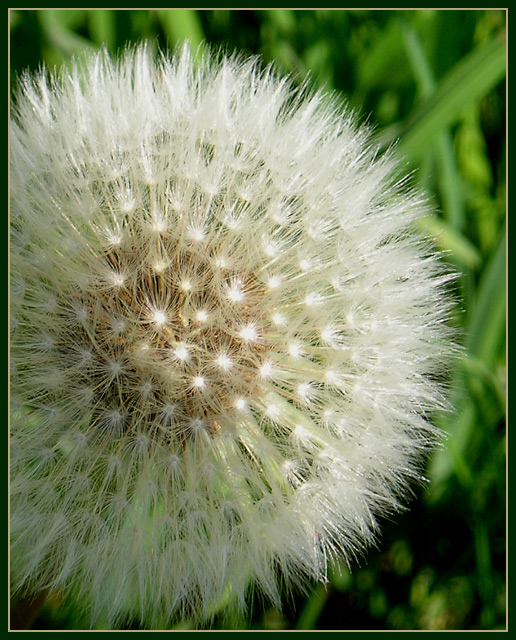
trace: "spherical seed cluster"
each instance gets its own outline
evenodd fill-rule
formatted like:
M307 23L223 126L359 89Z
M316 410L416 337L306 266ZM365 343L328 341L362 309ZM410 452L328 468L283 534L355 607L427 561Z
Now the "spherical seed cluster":
M442 404L436 377L449 353L441 267L409 228L423 211L421 200L393 184L391 159L378 159L366 133L322 95L298 91L253 60L204 58L195 66L187 51L156 63L142 46L113 61L104 53L62 75L26 77L14 108L11 127L12 229L12 484L13 586L19 591L55 590L78 598L90 624L119 625L132 618L155 629L180 614L207 619L229 598L242 607L250 582L279 604L278 573L295 585L307 577L324 578L327 562L338 556L352 558L374 539L378 516L396 509L410 479L419 478L419 456L436 438L426 414Z

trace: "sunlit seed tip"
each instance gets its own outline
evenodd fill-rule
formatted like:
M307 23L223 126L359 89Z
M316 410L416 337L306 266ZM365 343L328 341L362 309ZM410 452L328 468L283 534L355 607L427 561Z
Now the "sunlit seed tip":
M165 221L161 220L155 220L157 221L153 222L151 227L153 231L159 233L163 232L167 229L167 225Z
M109 362L108 366L109 372L113 375L118 375L122 372L123 368L122 363L117 360L112 360L114 361Z
M273 276L268 280L267 285L269 289L273 289L277 288L280 284L281 283L281 279L277 276Z
M226 355L220 355L216 360L217 365L222 369L227 370L233 365L232 360Z
M283 469L285 473L289 473L294 470L296 465L295 464L293 461L289 460L285 460L282 465Z
M298 395L304 400L307 400L311 389L310 384L306 383L302 383L298 385L297 390Z
M126 327L126 323L122 320L115 320L112 325L113 330L116 335L118 335L122 334Z
M228 266L228 262L226 258L222 256L218 256L220 257L215 258L214 262L215 266L219 267L220 268L224 268Z
M309 270L311 266L311 264L310 260L306 259L302 259L299 264L301 270L305 272Z
M205 379L201 376L196 376L193 380L193 386L199 389L205 387Z
M192 285L190 281L188 280L183 280L180 284L181 289L185 291L189 291L192 289Z
M85 322L88 318L88 312L86 308L77 308L75 314L77 319L81 322Z
M198 242L202 241L205 236L204 232L202 229L196 228L198 229L192 229L190 233L190 237L193 241Z
M329 370L325 372L325 378L328 383L336 383L338 378L336 372L332 370Z
M125 281L125 278L122 274L114 272L111 277L111 281L114 286L119 286L123 285Z
M293 431L293 434L298 438L302 438L306 437L307 433L306 429L301 425L298 424Z
M286 324L286 318L281 314L277 312L272 315L272 319L273 323L277 326L282 326Z
M291 343L288 348L288 352L292 357L297 358L301 356L302 352L301 348L298 344L294 343Z
M270 257L274 257L278 252L278 248L273 244L269 242L264 244L264 251L266 255Z
M136 206L136 202L133 200L124 200L121 204L120 208L122 212L127 213L129 213L135 210Z
M203 322L207 321L208 317L208 313L206 311L202 310L197 312L196 317L197 321L202 322Z
M320 298L317 294L313 293L311 293L306 296L304 300L304 304L307 306L313 306L321 302Z
M176 358L182 361L184 361L188 358L189 354L189 350L184 346L181 346L176 349L175 348L174 354Z
M257 338L257 332L255 327L251 324L244 327L240 330L239 335L241 338L247 342L251 341L255 341Z
M270 362L266 362L264 363L263 363L259 370L262 377L267 377L271 375L272 371L272 366Z
M245 296L241 282L237 282L232 284L228 289L227 295L229 299L233 302L240 302Z
M237 229L240 224L240 221L236 218L228 216L224 219L224 223L228 229L233 230Z
M272 418L278 417L280 413L278 406L274 404L270 404L267 408L266 411L267 415Z
M120 234L112 233L108 233L107 238L108 242L113 246L119 246L122 242L122 237Z
M153 388L153 384L149 381L145 381L140 385L139 389L142 394L142 395L146 396L150 394L152 392Z
M327 327L321 331L321 337L323 341L328 342L332 342L334 339L334 333L335 333L333 329L329 327Z
M159 326L163 325L167 320L167 316L165 312L159 310L154 313L153 318L154 322Z
M166 263L162 261L158 261L154 263L153 266L154 271L158 273L162 273L166 268Z
M240 397L239 397L234 400L234 405L238 410L242 410L245 409L246 405L247 404L245 399Z

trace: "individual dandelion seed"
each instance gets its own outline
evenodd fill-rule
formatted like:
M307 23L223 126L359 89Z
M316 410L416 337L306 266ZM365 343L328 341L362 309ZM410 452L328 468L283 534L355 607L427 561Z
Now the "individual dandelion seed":
M93 55L85 67L24 77L14 103L11 126L12 316L13 409L12 430L12 585L19 594L50 590L76 600L89 625L122 626L132 619L149 628L160 628L183 616L206 622L224 602L243 608L250 585L280 606L282 582L294 586L325 577L328 563L338 558L353 560L376 538L378 518L399 508L411 482L420 479L422 455L438 437L427 416L443 404L438 380L452 351L446 321L449 305L444 291L448 277L426 243L413 232L414 223L425 211L424 199L393 180L394 159L378 155L365 130L327 96L299 89L253 59L207 55L195 65L187 50L155 60L143 45L113 60L105 52Z

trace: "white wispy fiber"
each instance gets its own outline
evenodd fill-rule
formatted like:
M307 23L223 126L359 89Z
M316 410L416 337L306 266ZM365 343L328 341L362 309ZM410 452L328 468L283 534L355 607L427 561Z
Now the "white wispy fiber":
M225 602L243 607L249 588L256 588L279 607L282 583L296 586L310 579L325 579L327 564L339 557L351 561L376 539L378 517L398 509L413 481L421 480L421 456L437 439L427 415L442 404L439 378L450 352L444 274L438 260L412 229L425 210L424 200L393 179L394 162L371 147L369 134L327 96L298 88L252 60L207 55L195 64L187 51L156 61L142 45L113 60L104 52L59 74L39 73L25 79L14 103L11 130L12 495L13 587L16 593L57 592L76 599L90 623L115 627L133 619L153 629L183 615L206 620Z

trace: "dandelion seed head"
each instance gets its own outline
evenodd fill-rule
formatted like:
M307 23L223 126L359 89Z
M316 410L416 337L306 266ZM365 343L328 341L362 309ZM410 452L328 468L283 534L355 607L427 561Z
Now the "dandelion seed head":
M120 625L133 618L152 629L182 615L205 622L230 595L234 605L244 609L250 585L256 585L279 607L282 582L295 586L309 579L325 580L328 559L352 560L374 541L378 519L401 507L407 482L418 476L421 455L438 437L427 416L444 404L438 381L451 352L444 269L413 228L425 211L420 199L395 181L396 160L375 150L367 133L322 94L299 89L253 59L208 56L195 64L187 49L156 61L143 44L112 60L104 51L63 73L24 78L11 121L12 322L13 448L12 548L14 589L18 592L56 591L81 603L91 624Z

